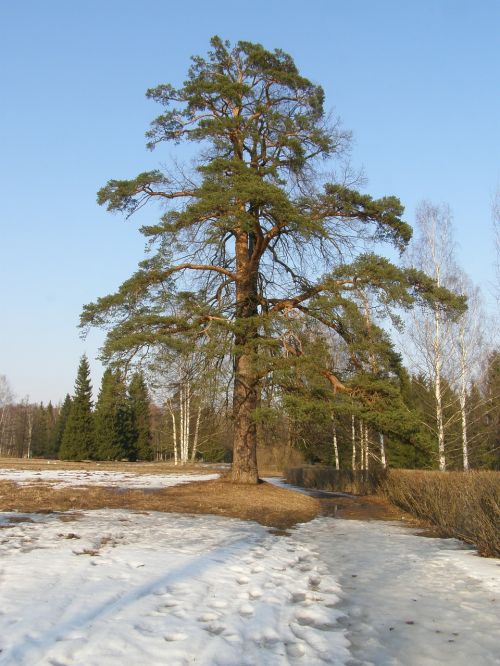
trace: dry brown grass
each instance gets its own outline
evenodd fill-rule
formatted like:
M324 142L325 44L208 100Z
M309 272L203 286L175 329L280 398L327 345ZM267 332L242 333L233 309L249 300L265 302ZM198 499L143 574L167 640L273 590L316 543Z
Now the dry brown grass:
M101 486L77 486L56 489L49 483L37 481L29 485L22 485L7 481L0 481L0 511L14 511L26 513L91 510L104 508L219 515L255 521L279 529L285 529L299 522L306 522L314 518L320 510L318 500L264 483L253 485L233 484L222 478L218 480L198 482L161 489L120 489ZM189 470L162 463L64 463L51 464L51 469L84 469L88 471L99 469L134 472L140 467L143 473L171 473L175 471L184 473ZM48 469L45 461L19 461L13 465L11 460L1 460L0 467L23 469ZM190 470L194 473L213 471L206 467L193 466Z
M205 472L210 473L214 471L220 472L224 467L223 465L195 464L180 465L176 466L170 462L154 462L100 461L68 461L37 459L13 458L0 458L0 469L9 469L39 471L52 470L114 471L138 474L163 474L175 472L185 474Z
M458 538L475 545L481 554L487 556L500 557L500 472L440 472L409 470L393 470L381 484L380 490L391 502L414 515L435 525L442 536Z

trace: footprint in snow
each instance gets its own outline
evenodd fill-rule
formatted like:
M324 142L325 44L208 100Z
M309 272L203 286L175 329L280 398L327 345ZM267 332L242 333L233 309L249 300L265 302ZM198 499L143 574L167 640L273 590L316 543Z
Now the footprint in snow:
M223 633L225 629L226 628L222 625L216 624L215 622L204 627L205 631L206 631L211 634L217 636Z
M287 655L292 658L303 657L306 651L305 645L302 643L287 643L285 647Z
M170 632L164 635L164 640L168 642L182 641L187 639L189 637L186 633L178 631L177 632L173 631L175 632Z
M295 619L300 626L307 626L322 631L333 631L336 627L336 623L331 621L329 617L321 613L309 611L301 611L296 614Z
M271 647L275 645L281 641L279 634L274 630L269 628L261 632L256 633L250 637L256 644L261 645L265 647Z
M211 622L216 620L219 618L219 614L214 612L206 612L199 616L198 620L201 622Z
M210 606L213 608L218 608L223 609L227 607L228 606L228 602L224 600L218 600L216 599L210 603Z
M253 616L255 611L254 611L253 607L249 604L244 604L240 607L239 611L240 615L244 616L245 617L249 617Z

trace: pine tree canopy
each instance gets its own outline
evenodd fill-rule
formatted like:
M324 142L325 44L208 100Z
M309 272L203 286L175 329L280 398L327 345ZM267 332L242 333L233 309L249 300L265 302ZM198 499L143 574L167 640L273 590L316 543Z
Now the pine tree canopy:
M408 308L417 300L459 308L464 305L420 272L397 267L372 251L384 243L402 252L411 238L412 228L402 219L403 206L394 195L375 199L354 189L345 161L350 135L325 113L323 88L300 75L292 57L280 50L268 51L262 45L241 41L234 46L214 36L207 57L194 57L185 82L179 89L165 83L147 91L147 96L164 108L147 133L148 148L155 149L165 142L198 142L201 148L194 173L150 171L129 180L111 180L98 192L98 203L128 216L151 202L161 203L164 212L157 223L141 228L153 251L117 292L84 307L81 324L110 328L102 353L105 361L128 362L137 353L153 354L160 349L202 339L210 350L230 340L234 362L234 481L257 482L254 414L263 377L269 372L261 359L292 356L285 346L287 332L312 319L333 332L348 348L354 362L362 366L369 362L362 304L355 296L362 292L386 308ZM392 373L397 362L387 337L378 333L378 370ZM347 389L333 368L321 370L335 388ZM339 177L332 176L334 160Z

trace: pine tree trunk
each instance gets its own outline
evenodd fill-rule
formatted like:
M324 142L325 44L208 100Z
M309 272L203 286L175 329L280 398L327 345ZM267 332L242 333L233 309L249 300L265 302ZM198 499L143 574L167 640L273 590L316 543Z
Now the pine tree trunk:
M240 354L235 359L235 373L233 406L234 426L234 438L232 478L234 482L244 483L258 483L256 448L256 425L253 415L257 401L254 378L251 369L252 360L249 354Z
M233 417L234 425L232 478L233 482L254 484L258 483L257 456L257 433L254 415L257 405L257 380L253 366L253 361L256 350L257 330L254 319L257 313L257 276L258 266L251 261L254 240L252 234L239 231L236 240L236 322L234 372Z

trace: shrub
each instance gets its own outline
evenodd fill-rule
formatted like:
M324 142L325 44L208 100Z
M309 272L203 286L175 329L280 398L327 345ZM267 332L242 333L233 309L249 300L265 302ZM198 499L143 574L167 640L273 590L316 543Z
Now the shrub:
M500 473L483 471L473 472L441 472L410 470L394 470L381 482L380 491L394 504L414 515L431 523L437 527L442 536L458 538L477 547L480 554L487 556L500 557Z
M288 483L302 487L311 488L335 492L344 492L361 495L372 494L376 492L378 487L386 473L380 469L375 469L372 471L363 471L337 470L332 467L308 466L285 469L285 478Z

